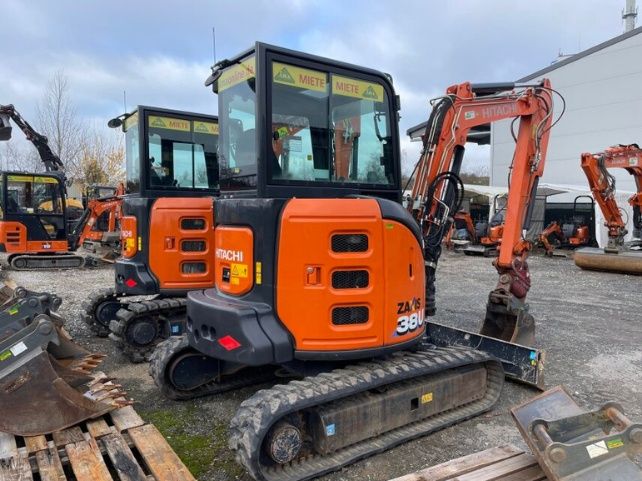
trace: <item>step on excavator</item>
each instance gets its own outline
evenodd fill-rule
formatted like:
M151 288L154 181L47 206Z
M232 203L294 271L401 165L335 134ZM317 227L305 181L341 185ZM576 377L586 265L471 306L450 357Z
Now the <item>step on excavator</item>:
M11 120L23 132L25 136L36 148L45 168L45 173L9 172L0 172L0 202L2 213L0 221L0 251L9 254L7 260L11 268L17 270L72 268L99 265L103 256L113 257L109 252L119 249L118 235L118 222L122 192L108 198L97 200L87 205L81 217L75 222L71 222L68 205L71 200L67 198L66 181L63 162L51 149L47 138L36 131L12 105L0 105L0 142L11 139ZM94 252L83 253L80 249L89 242ZM108 231L98 231L100 226L107 227ZM110 219L105 226L104 218Z
M639 232L642 227L642 151L637 144L613 146L600 153L583 153L581 159L581 165L587 177L592 194L603 214L608 232L608 245L602 249L598 248L584 248L576 251L574 257L576 265L583 269L642 275L642 242L639 240L628 243L624 241L627 231L622 211L618 206L615 198L616 186L615 177L607 170L613 168L623 168L634 177L637 192L630 197L628 201L633 210L633 226Z
M499 335L509 337L511 309L522 309L529 278L520 237L525 210L543 166L553 107L549 81L528 86L463 84L452 86L433 108L411 203L406 210L401 204L398 122L399 101L389 76L381 72L259 43L251 50L215 65L206 83L218 94L221 134L219 149L222 195L214 202L215 236L215 288L188 293L186 335L171 337L158 345L150 361L150 373L164 395L178 400L218 393L255 382L262 370L277 366L280 375L299 379L258 392L242 404L231 422L229 443L238 460L256 480L306 480L489 410L498 401L504 378L502 363L486 352L458 346L437 347L426 342L426 311L434 310L434 274L444 236L450 227L448 220L461 202L461 180L457 177L468 126L509 117L520 118L508 220L501 258L497 265L502 279L491 301L506 321ZM513 322L519 340L525 327Z
M108 122L112 128L123 128L126 145L126 171L128 196L123 199L121 224L122 256L115 261L115 287L97 291L84 303L80 316L98 336L111 336L132 362L144 362L160 339L183 333L185 321L185 296L188 291L214 286L214 256L213 199L219 193L217 152L218 134L218 117L146 106L139 107Z
M574 199L573 206L572 217L565 222L557 220L552 221L538 236L538 242L544 248L546 257L554 257L556 247L564 247L573 249L590 244L592 238L591 231L588 223L592 217L594 209L594 199L590 196L578 196ZM578 200L587 197L591 200L587 203L590 209L584 211L589 215L581 215L581 210L578 206Z
M11 297L5 301L0 310L0 404L4 412L0 419L0 432L23 436L31 436L47 434L102 415L114 409L130 404L120 386L105 377L99 380L90 374L101 362L104 356L90 353L73 342L64 329L63 320L57 313L62 299L50 294L34 292L18 287L11 290Z

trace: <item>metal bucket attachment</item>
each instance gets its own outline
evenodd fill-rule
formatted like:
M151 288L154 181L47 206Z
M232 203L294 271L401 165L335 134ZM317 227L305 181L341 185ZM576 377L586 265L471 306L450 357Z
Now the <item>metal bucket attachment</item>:
M528 314L528 305L511 296L502 296L494 291L490 294L487 306L486 315L480 331L481 335L498 339L511 343L526 346L533 346L535 343L535 321L532 315Z
M31 436L50 433L98 416L130 403L119 386L104 379L95 381L88 373L99 364L102 357L88 354L85 350L74 344L55 324L47 315L39 315L27 327L0 342L0 404L2 411L0 418L0 431L23 436Z
M575 264L582 269L587 270L603 271L620 273L638 275L642 275L642 251L624 250L617 253L606 253L603 249L595 248L584 248L575 251L574 256Z
M587 412L580 408L569 394L562 386L558 386L511 410L514 419L522 435L536 457L540 465L551 481L594 481L615 480L638 481L642 480L642 424L633 423L625 417L620 406L615 403L607 403L598 410Z

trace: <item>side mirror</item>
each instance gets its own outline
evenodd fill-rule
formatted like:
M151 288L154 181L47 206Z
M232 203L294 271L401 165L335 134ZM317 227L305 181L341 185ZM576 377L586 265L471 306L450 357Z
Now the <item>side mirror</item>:
M122 126L123 122L121 117L117 117L108 121L108 124L107 124L109 128L118 128Z

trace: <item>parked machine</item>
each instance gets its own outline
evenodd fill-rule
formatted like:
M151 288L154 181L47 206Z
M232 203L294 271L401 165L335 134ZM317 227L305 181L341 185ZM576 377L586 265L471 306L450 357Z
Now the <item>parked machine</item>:
M445 238L444 243L449 250L456 249L457 244L465 246L477 243L477 234L471 214L468 212L461 210L453 215L453 222L451 228Z
M434 313L434 276L443 238L450 228L450 213L458 211L462 190L458 175L468 128L502 118L519 117L520 123L504 236L499 261L500 283L490 297L484 332L509 341L532 341L534 330L524 300L529 283L525 258L528 246L520 237L527 216L527 206L542 171L552 116L552 100L549 82L517 88L514 84L454 85L434 104L409 208L401 207L400 159L397 123L399 104L389 76L376 71L259 43L234 59L218 62L207 82L217 93L221 118L220 165L222 194L214 203L215 239L214 288L190 292L187 301L187 333L160 343L151 358L150 372L163 393L173 399L186 399L220 392L255 382L260 372L277 366L282 374L303 379L260 391L241 405L230 426L230 442L239 460L256 480L299 480L321 475L374 453L480 413L496 403L504 375L500 362L482 351L457 347L438 348L425 344L426 314Z
M111 127L122 127L126 140L127 184L128 195L122 203L122 256L115 262L115 288L97 291L83 306L81 316L99 336L111 335L133 362L144 361L158 341L172 334L182 334L185 321L185 295L187 291L214 286L214 270L212 257L214 252L213 199L219 193L217 150L219 130L217 117L152 107L140 106L135 110L109 122ZM129 296L155 296L145 301L129 302Z
M589 224L594 208L594 202L592 197L588 196L578 196L574 199L573 206L572 216L564 222L554 220L542 231L538 237L539 242L545 250L545 255L549 257L553 257L556 247L565 247L573 249L590 244L592 238ZM587 198L591 201L588 203L578 203L578 199ZM588 211L580 207L581 204L588 204L589 208ZM588 215L582 215L583 210Z
M575 251L575 264L583 269L619 272L633 274L642 274L642 242L638 241L626 244L623 239L628 232L621 210L618 206L614 195L616 191L615 178L609 173L608 168L622 168L634 176L637 192L629 199L629 203L633 209L633 225L639 231L642 226L642 150L635 144L613 146L597 154L585 153L581 155L582 168L586 174L591 191L605 218L605 224L608 229L608 244L604 249L594 248L586 248Z
M67 206L66 179L63 162L50 148L47 138L39 133L10 105L0 105L0 140L9 140L11 136L11 120L21 129L25 136L36 148L45 168L45 173L1 172L1 193L2 217L0 221L0 251L8 253L8 261L11 267L18 270L60 268L74 268L99 263L100 257L80 254L77 250L87 242L92 242L94 252L98 243L103 251L118 250L118 221L120 206L120 196L97 201L87 207L80 218L76 222L71 221ZM106 231L97 231L99 218L105 214L114 220L108 224Z
M497 255L498 251L498 247L501 242L503 232L507 197L504 195L495 195L493 199L493 203L489 222L478 222L475 224L476 236L479 242L470 244L464 247L463 252L467 255L481 255L485 257L492 257Z

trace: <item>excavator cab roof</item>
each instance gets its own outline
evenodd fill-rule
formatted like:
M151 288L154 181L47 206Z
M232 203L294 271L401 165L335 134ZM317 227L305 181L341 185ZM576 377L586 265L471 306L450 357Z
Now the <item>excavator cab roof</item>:
M371 195L400 200L400 162L397 120L398 102L390 76L378 71L257 42L254 47L230 59L217 63L206 82L218 96L221 131L219 150L221 190L232 195L278 198L295 197L344 197L348 195Z
M146 106L138 106L135 110L110 120L108 126L114 128L121 127L125 134L126 143L127 183L126 193L150 197L194 196L218 194L218 161L217 157L219 130L217 116Z

